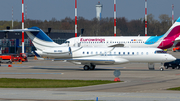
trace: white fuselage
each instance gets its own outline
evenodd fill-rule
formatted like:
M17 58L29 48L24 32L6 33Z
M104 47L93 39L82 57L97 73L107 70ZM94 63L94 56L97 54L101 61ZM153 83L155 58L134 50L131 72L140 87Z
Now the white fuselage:
M97 61L93 64L107 64L105 62L110 61L115 61L113 62L109 62L109 64L120 64L129 62L154 63L166 62L175 60L175 58L171 55L166 53L160 49L156 48L129 48L111 47L106 48L104 47L99 48L91 47L60 47L58 48L53 48L41 51L36 51L39 55L59 59L74 59L78 61L82 60L81 62L86 60L87 61L91 62L92 61ZM99 62L100 60L101 62ZM101 61L105 61L103 62Z
M125 37L121 36L115 36L117 37L109 36L104 37L106 36L104 36L100 37L102 36L94 37L96 36L92 37L94 36L90 37L76 37L68 39L65 43L61 44L63 46L67 46L74 47L72 46L87 47L153 47L157 48L160 44L162 40L162 39L159 38L158 42L157 40L152 41L152 40L149 41L147 40L151 38L148 36L123 36Z

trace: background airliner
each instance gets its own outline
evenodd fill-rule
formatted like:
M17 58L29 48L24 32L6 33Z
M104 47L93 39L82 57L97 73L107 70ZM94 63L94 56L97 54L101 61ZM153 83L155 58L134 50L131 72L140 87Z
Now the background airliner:
M173 46L178 47L176 46L180 46L180 36L179 38L180 32L180 16L177 20L164 35L158 36L119 36L113 37L115 36L84 36L76 37L68 39L65 43L61 44L64 46L70 46L70 47L74 46L85 47L83 46L90 47L88 46L95 47L154 47L162 49L166 49L171 47Z
M38 56L44 56L53 58L61 60L65 60L72 63L84 65L84 70L94 70L96 65L113 65L122 64L130 62L134 62L149 63L149 64L156 63L162 63L175 60L176 58L169 54L158 48L135 48L115 47L69 47L60 45L56 43L50 38L40 29L36 27L32 27L32 28L25 29L9 30L7 31L26 31L27 34L36 48L35 54ZM163 70L162 66L160 70Z

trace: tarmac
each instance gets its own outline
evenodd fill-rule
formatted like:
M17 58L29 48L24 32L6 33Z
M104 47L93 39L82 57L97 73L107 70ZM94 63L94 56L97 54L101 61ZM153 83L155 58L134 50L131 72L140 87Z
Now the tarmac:
M0 100L3 101L45 101L45 100L50 101L55 100L53 101L66 100L96 100L98 97L98 100L112 101L180 101L180 91L171 91L166 89L180 86L180 70L168 68L163 71L159 71L160 63L155 64L155 70L148 70L148 63L131 63L120 65L98 65L95 70L84 71L82 65L76 65L68 63L61 61L39 60L34 60L33 58L29 58L29 62L24 62L21 64L12 64L12 67L8 67L8 64L3 64L0 68L0 78L26 78L49 79L75 80L114 80L114 70L120 70L121 74L119 78L122 82L108 84L89 86L82 87L62 88L0 88ZM167 52L178 58L180 58L180 52Z

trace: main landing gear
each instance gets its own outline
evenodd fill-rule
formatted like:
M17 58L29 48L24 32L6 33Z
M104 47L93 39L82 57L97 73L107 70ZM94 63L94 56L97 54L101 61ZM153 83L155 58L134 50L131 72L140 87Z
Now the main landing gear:
M83 69L84 67L84 70L94 70L96 65L92 64L88 65L84 65Z

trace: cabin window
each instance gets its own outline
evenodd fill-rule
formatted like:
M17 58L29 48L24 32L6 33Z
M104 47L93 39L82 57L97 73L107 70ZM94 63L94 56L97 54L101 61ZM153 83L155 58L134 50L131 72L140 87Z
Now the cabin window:
M121 54L119 51L119 56Z
M85 53L84 51L83 54Z
M98 54L98 52L95 53Z
M128 56L130 53L131 52L128 52Z
M90 53L93 54L93 52Z
M125 55L125 52L122 53Z
M148 55L148 52L146 52L146 55Z
M134 52L132 52L132 55L134 55Z
M99 53L102 54L102 52Z
M141 52L141 55L143 55L143 52Z
M139 55L139 52L137 52L137 55Z
M116 54L116 52L113 53Z
M157 54L158 53L167 53L167 51L159 50L154 52Z
M89 52L86 53L89 54Z

